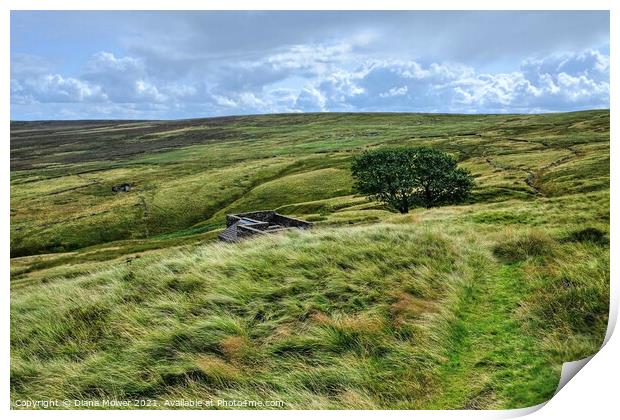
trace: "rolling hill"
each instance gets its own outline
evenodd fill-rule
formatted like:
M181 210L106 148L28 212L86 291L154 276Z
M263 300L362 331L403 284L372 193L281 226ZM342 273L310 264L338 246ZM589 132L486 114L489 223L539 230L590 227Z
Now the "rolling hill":
M609 294L609 110L539 115L322 114L248 116L176 121L69 121L11 122L11 390L13 399L150 399L157 401L188 399L282 401L286 408L511 408L535 405L551 397L558 383L561 364L596 352L606 330ZM428 145L453 154L476 178L476 187L468 203L399 215L354 193L349 168L351 157L367 148ZM292 232L231 244L215 242L227 212L273 209L316 223L310 232ZM130 192L114 193L113 185L132 183Z

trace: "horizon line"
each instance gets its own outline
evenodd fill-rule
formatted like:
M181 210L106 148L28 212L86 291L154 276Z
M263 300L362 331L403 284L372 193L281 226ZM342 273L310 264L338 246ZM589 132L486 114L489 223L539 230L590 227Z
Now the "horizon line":
M154 122L188 121L227 118L238 118L268 116L324 115L337 114L345 115L348 114L404 114L427 115L464 116L485 116L536 115L565 114L598 111L606 111L610 112L610 107L606 108L596 108L568 111L545 111L529 113L524 112L490 113L426 112L404 111L333 111L299 112L266 113L246 114L235 114L215 116L182 118L148 119L135 119L113 118L109 119L101 118L61 119L10 119L10 123L29 123L58 122L62 121L67 122L107 122L112 121L135 122L143 122L147 121Z

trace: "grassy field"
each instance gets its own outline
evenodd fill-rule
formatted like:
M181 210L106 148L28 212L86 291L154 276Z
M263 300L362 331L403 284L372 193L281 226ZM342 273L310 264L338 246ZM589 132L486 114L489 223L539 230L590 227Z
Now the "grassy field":
M13 122L11 128L11 386L12 399L192 399L281 400L286 408L513 408L537 404L551 397L557 385L562 362L594 354L603 340L607 322L609 279L609 110L543 115L329 114L272 115L179 121L133 121ZM366 149L393 145L430 146L452 153L477 179L468 203L399 215L354 193L349 168L352 156ZM227 244L215 242L227 212L273 209L315 222L315 229ZM111 186L125 182L134 184L130 192L113 194Z

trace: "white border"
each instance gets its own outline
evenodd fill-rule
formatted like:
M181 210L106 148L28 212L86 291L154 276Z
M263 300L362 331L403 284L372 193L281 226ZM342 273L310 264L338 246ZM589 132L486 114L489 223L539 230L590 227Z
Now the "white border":
M507 411L387 411L297 411L293 413L287 410L263 412L243 411L164 411L158 412L136 411L129 412L117 411L44 411L38 412L9 410L9 234L9 183L10 95L9 82L10 44L10 10L196 10L376 10L444 10L611 10L611 70L619 68L615 48L618 37L620 2L608 0L570 1L531 0L509 1L472 0L465 2L454 0L440 0L417 2L398 0L384 0L377 2L362 0L299 0L294 2L279 0L229 0L225 2L202 2L191 0L177 0L170 2L155 0L144 2L133 0L93 0L86 2L75 0L21 0L4 0L0 27L1 38L0 49L5 64L1 69L3 77L0 89L3 105L0 109L5 164L2 168L3 181L0 187L4 200L0 201L1 210L6 220L2 225L2 251L5 256L2 262L6 292L2 294L2 334L3 344L0 349L2 360L2 373L1 396L2 406L9 416L17 418L29 418L41 416L52 418L76 418L86 415L90 418L128 417L145 418L161 418L181 415L186 418L220 418L233 416L241 418L288 418L292 415L300 419L334 418L350 414L361 419L379 416L452 419L515 417L529 413L531 419L580 418L589 417L597 419L611 418L613 412L617 415L620 400L617 395L618 378L620 374L620 362L616 356L620 353L620 342L616 335L611 334L617 318L618 302L618 270L614 260L618 256L616 220L617 216L617 184L619 157L617 132L618 122L613 112L611 120L611 198L611 247L612 311L607 343L575 378L571 380L544 407ZM611 109L617 104L617 79L611 71Z

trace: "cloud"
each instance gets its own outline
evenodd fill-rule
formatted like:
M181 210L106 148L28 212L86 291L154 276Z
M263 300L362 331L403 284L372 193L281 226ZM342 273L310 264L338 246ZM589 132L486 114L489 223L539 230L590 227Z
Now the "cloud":
M137 29L129 33L120 30L122 43L129 53L145 57L153 62L173 64L220 59L244 60L266 55L278 49L343 39L355 45L356 50L367 53L371 52L379 58L398 56L407 60L426 56L435 61L457 61L472 65L491 60L502 60L508 57L520 59L530 56L546 55L559 50L581 50L609 42L609 13L603 11L398 11L256 12L155 12L134 14L118 13L114 15L119 26L133 25Z
M101 20L114 22L119 32L117 48L82 54L39 56L26 49L11 52L11 98L13 118L114 118L181 118L250 113L349 111L476 112L534 112L609 107L608 14L579 12L522 13L432 12L407 13L249 13L197 14L155 12L138 14L102 14ZM91 35L103 37L111 31L92 21ZM70 34L72 26L70 12L63 22Z
M133 110L145 108L150 113L167 109L179 111L201 109L218 115L252 113L323 111L518 112L557 111L609 106L609 57L598 51L592 50L552 55L538 59L524 60L517 70L507 73L483 73L460 63L436 63L424 64L411 60L369 60L354 67L340 54L351 50L344 47L310 45L303 48L295 46L288 50L253 62L227 63L207 81L181 82L165 80L152 75L143 61L134 57L118 57L106 52L98 53L88 62L79 78L50 74L26 73L24 77L11 79L12 102L21 104L34 103L87 103L134 104ZM156 107L141 107L137 104L161 105L161 109Z
M398 88L396 87L390 88L388 92L381 93L378 95L382 98L386 98L398 96L406 95L408 91L408 87L407 86L403 86Z
M75 102L93 102L106 101L107 97L100 87L89 83L85 81L69 77L66 78L57 74L50 74L46 75L40 75L24 80L11 79L11 99L17 103L49 102L52 103Z
M319 92L314 96L328 98L320 105L323 110L345 110L352 109L374 111L388 110L399 111L431 111L438 110L452 112L525 112L545 110L552 111L605 107L609 105L609 57L597 51L589 50L581 52L554 55L541 59L524 61L517 70L507 73L490 73L478 72L472 67L451 63L433 63L426 65L413 61L378 61L366 63L353 71L340 71L313 84Z
M163 80L150 74L143 61L134 57L119 57L107 52L96 53L85 66L80 78L66 77L56 74L39 74L25 71L25 78L11 80L12 99L15 103L42 102L75 102L150 103L179 108L186 102L202 103L205 108L215 108L221 113L253 113L307 111L427 111L440 110L454 112L526 112L530 109L555 110L606 106L609 102L609 57L595 50L559 54L522 61L518 70L508 73L482 73L469 66L452 63L431 63L426 65L410 60L370 60L353 68L348 68L350 62L342 57L352 49L344 45L318 46L297 46L253 62L228 63L206 83L187 84ZM301 86L282 88L278 83L291 78L306 80Z
M117 57L113 54L108 52L98 52L86 63L80 77L86 81L100 86L106 93L111 102L118 103L127 103L149 101L160 102L166 99L150 81L143 60L132 57Z

